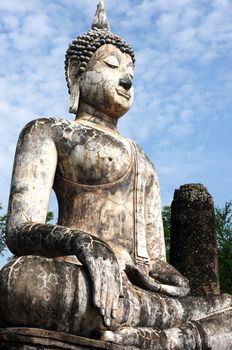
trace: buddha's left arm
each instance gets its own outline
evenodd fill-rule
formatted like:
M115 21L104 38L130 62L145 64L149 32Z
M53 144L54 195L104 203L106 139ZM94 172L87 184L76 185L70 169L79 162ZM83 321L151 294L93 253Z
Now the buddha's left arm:
M150 260L150 271L149 275L160 285L160 292L173 296L183 296L189 294L189 284L186 278L179 273L175 268L166 262L166 258L164 236L162 217L162 213L160 197L160 188L157 174L154 168L149 178L146 190L146 195L145 199L146 203L145 211L146 227L146 231L147 247Z
M157 258L163 261L166 261L166 257L164 235L162 216L161 204L160 195L160 188L157 174L156 169L152 168L150 176L148 178L145 195L145 224L146 234L147 248L151 266Z
M189 295L189 285L187 279L182 276L177 270L166 262L164 237L161 208L160 195L160 190L156 171L148 160L147 167L143 167L146 169L146 180L147 178L146 189L144 198L145 222L145 229L147 248L149 259L149 275L145 273L145 270L132 263L126 264L125 271L130 281L141 288L176 297Z

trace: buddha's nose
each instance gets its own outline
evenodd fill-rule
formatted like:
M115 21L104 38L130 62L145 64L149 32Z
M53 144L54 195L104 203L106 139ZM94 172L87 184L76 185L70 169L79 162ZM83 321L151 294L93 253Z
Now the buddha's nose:
M123 87L124 89L128 90L132 87L133 83L131 78L128 76L126 76L124 77L119 80L119 85Z

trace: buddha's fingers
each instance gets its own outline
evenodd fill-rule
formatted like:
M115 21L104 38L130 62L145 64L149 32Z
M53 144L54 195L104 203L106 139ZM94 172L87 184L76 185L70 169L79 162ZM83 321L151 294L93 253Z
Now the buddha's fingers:
M150 276L159 282L179 287L189 288L189 282L185 277L178 273L179 274L174 274L173 272L168 274L164 272L157 272L152 270L149 273Z
M77 255L82 263L86 266L89 272L91 280L93 284L93 304L98 308L101 315L103 316L105 325L110 327L112 314L114 309L113 302L114 299L118 300L121 290L121 278L120 271L116 256L111 247L105 242L94 236L84 233L82 233L77 236Z
M112 308L111 317L114 319L116 319L117 315L117 313L119 306L119 298L115 298L113 299Z
M115 282L115 279L113 274L109 273L107 277L107 287L108 285L107 292L106 307L104 321L107 327L108 325L108 328L111 324L111 321L113 304L113 300L116 298L118 298L119 293L117 285Z
M117 268L115 272L115 268L111 264L110 260L105 260L99 257L90 265L93 266L94 264L94 268L91 268L90 271L91 278L93 282L93 302L95 306L99 309L99 313L103 316L104 324L109 327L111 324L111 318L113 318L115 314L114 308L116 309L115 305L113 301L117 300L117 304L118 302L120 287L120 281L114 276L117 276ZM117 267L117 265L114 266Z
M186 278L180 275L174 276L173 275L169 276L163 276L161 279L157 274L152 271L148 274L153 278L154 278L160 282L165 282L163 283L159 283L160 288L159 292L172 297L181 297L186 296L190 294L189 282Z
M162 283L179 287L189 288L189 283L187 279L177 270L171 265L166 262L159 259L155 259L150 272L149 273L150 276L159 282Z
M162 293L168 296L175 297L182 297L186 296L190 294L190 290L189 288L173 286L170 285L160 284L160 293Z
M144 274L138 267L132 264L127 264L126 267L125 271L130 281L134 284L144 289L151 290L149 291L157 292L170 296L179 297L189 295L190 291L189 287L182 287L158 283L145 275Z
M107 265L106 267L104 263L104 267L102 266L101 265L100 279L101 277L100 294L100 300L101 304L100 313L102 316L105 316L106 309L107 295L107 291L109 287L107 282L107 278L108 270Z
M135 285L139 286L139 287L144 289L149 290L156 292L159 292L160 288L160 287L159 283L156 282L144 274L138 267L133 264L127 264L125 270L126 273L130 281Z
M101 294L102 276L100 270L101 265L102 267L102 263L103 259L100 257L96 258L98 259L94 259L94 266L91 270L91 268L89 268L89 271L93 284L93 302L96 307L100 309L102 305L101 300Z
M101 306L101 300L100 302L101 297L100 290L101 290L100 285L101 287L101 281L99 277L95 272L97 267L97 261L96 263L95 259L92 258L88 260L92 260L93 261L88 261L87 266L90 276L93 286L93 304L98 308L102 307Z

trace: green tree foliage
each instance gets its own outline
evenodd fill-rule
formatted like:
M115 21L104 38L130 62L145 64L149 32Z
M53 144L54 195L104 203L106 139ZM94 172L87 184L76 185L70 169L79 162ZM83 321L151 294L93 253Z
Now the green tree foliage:
M54 219L54 215L53 212L49 211L47 214L46 223L50 222Z
M170 240L171 222L171 207L169 206L164 206L162 210L162 214L164 230L164 234L166 250L166 255L168 261L169 259L169 254Z
M215 208L216 218L217 229L218 249L219 276L221 291L232 294L232 201L228 201L230 202L226 202L222 208Z

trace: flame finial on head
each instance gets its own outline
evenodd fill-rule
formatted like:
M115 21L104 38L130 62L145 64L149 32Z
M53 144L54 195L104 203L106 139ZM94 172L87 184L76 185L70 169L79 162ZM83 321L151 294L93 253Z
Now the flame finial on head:
M98 2L96 13L92 24L92 30L99 30L97 29L108 31L110 30L109 22L108 21L105 13L104 2L103 0L99 0L99 4Z

